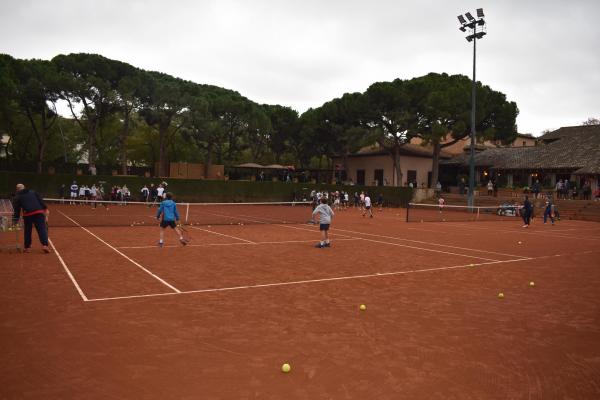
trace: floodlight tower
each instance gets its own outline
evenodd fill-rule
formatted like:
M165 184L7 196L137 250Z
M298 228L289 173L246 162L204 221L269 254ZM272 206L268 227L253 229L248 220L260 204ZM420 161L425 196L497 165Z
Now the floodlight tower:
M477 18L476 20L469 11L466 13L457 17L461 25L459 29L465 33L469 28L469 34L466 38L468 42L473 42L473 68L472 91L471 129L470 155L469 168L469 179L468 206L473 208L474 204L475 167L474 169L475 135L476 137L475 129L476 117L475 119L476 109L476 41L486 35L484 15L482 7L476 10ZM464 19L466 15L467 20Z

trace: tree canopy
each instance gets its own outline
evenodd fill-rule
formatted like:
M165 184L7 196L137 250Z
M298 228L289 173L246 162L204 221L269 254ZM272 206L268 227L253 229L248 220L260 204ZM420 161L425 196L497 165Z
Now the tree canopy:
M402 147L416 137L434 148L434 176L437 176L437 159L442 148L467 136L470 130L470 78L460 75L430 74L412 79L373 83L364 93L346 93L300 115L290 107L256 103L233 90L187 81L159 72L145 70L95 54L56 55L52 60L22 60L0 53L0 133L3 137L0 158L35 162L39 172L45 163L75 162L88 165L93 174L97 164L117 167L125 174L129 165L155 167L158 176L166 176L169 161L235 164L244 162L296 164L300 167L323 167L322 160L333 168L333 157L341 157L345 165L348 156L364 146L376 143L391 156L394 167L394 185L403 182L399 159ZM515 121L518 110L514 102L508 102L505 95L477 82L477 136L509 143L516 137ZM70 116L60 116L57 111L59 104L65 105Z

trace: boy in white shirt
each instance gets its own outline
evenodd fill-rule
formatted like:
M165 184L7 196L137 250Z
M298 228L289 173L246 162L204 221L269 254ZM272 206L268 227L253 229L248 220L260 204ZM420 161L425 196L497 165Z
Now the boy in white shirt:
M319 244L314 246L318 248L330 247L330 242L328 236L328 232L334 213L330 206L327 203L327 199L323 196L320 201L321 203L315 209L312 214L313 220L314 222L316 214L320 215L319 221L320 225L320 230L322 234L322 239Z
M365 217L365 216L368 211L370 218L373 218L372 210L371 209L372 205L370 196L367 194L365 194L364 199L364 208L362 216Z

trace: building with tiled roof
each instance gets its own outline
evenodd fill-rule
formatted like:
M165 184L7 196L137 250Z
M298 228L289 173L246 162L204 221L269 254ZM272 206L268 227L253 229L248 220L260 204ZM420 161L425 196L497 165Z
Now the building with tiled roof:
M334 158L334 163L340 167L344 181L358 184L375 186L392 185L394 178L393 158L390 153L377 144L362 148L346 158L346 169L344 169L344 160L341 156ZM400 147L400 167L402 175L401 185L407 185L411 183L415 186L422 187L429 186L431 182L432 158L432 146L408 143ZM452 154L441 150L440 159L450 159Z
M553 187L558 179L573 181L581 184L585 181L590 182L593 188L598 187L598 180L600 176L600 125L564 127L539 137L537 146L528 147L491 148L475 153L476 181L485 183L489 179L497 180L499 186L531 186L534 181L538 180L546 187ZM450 184L453 176L458 176L468 171L469 161L469 153L464 153L450 159L441 161L443 173L442 177Z

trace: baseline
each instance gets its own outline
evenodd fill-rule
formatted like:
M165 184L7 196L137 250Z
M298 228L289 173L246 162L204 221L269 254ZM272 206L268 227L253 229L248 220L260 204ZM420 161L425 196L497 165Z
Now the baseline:
M497 261L466 264L451 266L410 270L386 272L326 278L291 281L229 287L205 289L182 291L178 293L164 293L144 295L136 295L90 299L89 302L131 299L140 298L157 297L175 295L209 293L250 289L276 287L337 281L383 277L419 273L471 268L475 267L510 263L540 259L552 257L559 257L567 255L553 255L551 256L546 256Z

